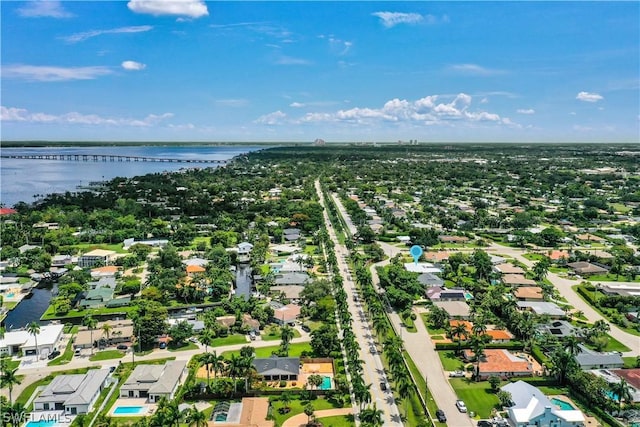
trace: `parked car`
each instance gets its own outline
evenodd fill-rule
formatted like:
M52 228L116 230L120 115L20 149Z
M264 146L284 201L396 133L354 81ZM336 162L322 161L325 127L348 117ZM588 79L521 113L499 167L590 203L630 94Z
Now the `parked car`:
M439 422L443 422L443 423L447 421L446 416L443 410L442 409L438 409L436 412L436 416Z
M122 344L121 344L117 346L117 349L120 350L127 350L128 347L126 345Z
M304 324L301 327L302 330L306 332L310 332L311 330L311 329L308 325Z
M457 370L449 373L449 377L465 377L465 375L464 371L458 370Z
M387 386L385 382L380 382L380 388L382 391L386 391L387 390Z
M465 413L467 412L467 408L465 404L462 400L457 400L455 404L459 411L463 413Z
M109 368L109 372L112 373L115 371L116 367L117 366L112 366Z
M55 350L47 356L49 360L51 360L57 357L61 354L61 352L57 350Z
M477 426L478 427L494 427L495 425L492 421L488 420L479 420Z
M167 347L167 343L165 342L160 342L159 345L159 349L166 349Z

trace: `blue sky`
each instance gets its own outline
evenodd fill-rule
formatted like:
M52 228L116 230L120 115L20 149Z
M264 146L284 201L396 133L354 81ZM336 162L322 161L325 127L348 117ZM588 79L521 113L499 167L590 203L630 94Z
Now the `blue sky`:
M640 3L636 2L275 2L225 2L133 0L129 1L38 1L1 3L2 69L1 128L3 140L262 141L393 141L414 139L420 141L639 141Z

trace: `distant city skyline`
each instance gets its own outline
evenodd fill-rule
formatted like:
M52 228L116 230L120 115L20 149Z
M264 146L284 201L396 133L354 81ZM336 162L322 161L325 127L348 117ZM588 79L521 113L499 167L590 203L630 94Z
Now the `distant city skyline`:
M128 1L55 1L1 2L2 69L1 130L2 140L123 141L241 141L312 142L318 138L331 142L384 142L416 140L420 142L638 142L640 131L640 2L311 2L163 0L132 0Z

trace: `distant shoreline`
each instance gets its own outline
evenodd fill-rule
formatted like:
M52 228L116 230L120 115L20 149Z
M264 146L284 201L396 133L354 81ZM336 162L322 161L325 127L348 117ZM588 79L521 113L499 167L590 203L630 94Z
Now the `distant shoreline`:
M0 147L9 148L24 148L35 147L39 148L52 147L90 147L123 146L139 147L148 146L246 146L250 145L257 146L294 146L312 144L307 143L265 142L184 142L178 141L174 142L158 141L0 141Z

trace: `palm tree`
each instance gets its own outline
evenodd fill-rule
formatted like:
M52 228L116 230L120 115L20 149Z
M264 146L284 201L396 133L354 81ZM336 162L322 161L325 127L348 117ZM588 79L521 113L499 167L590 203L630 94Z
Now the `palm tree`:
M304 408L304 412L308 417L308 425L310 422L310 420L314 413L314 408L312 404L310 403L308 403Z
M365 385L363 381L355 381L353 385L353 391L356 401L360 404L360 408L362 408L363 404L371 402L371 395L369 390L372 384Z
M131 339L131 346L132 362L132 366L135 367L135 346L137 342L137 338L134 336L132 336Z
M38 349L37 336L40 332L40 325L37 321L33 321L27 325L26 329L28 333L34 336L36 351L36 358L38 358L39 354Z
M205 345L205 353L208 353L208 346L212 344L214 338L213 334L210 329L206 329L201 332L199 339L201 343Z
M629 385L625 379L621 379L620 382L610 384L610 388L619 405L619 409L621 409L623 400L628 403L631 402L632 397L631 393L631 389Z
M208 426L206 414L204 412L200 411L193 405L190 409L189 407L186 417L186 421L189 427L204 427Z
M243 367L243 361L241 357L236 355L237 354L232 354L227 367L228 375L233 379L234 387L234 393L238 392L237 391L237 385L236 378L242 375Z
M282 327L281 332L281 348L285 351L283 352L288 353L289 344L294 335L293 329L285 325L285 326Z
M460 355L462 342L462 337L467 338L468 332L465 324L459 321L451 330L451 335L456 341L458 345L457 346L456 354Z
M0 375L0 386L3 388L8 388L9 392L9 403L12 404L12 394L13 386L21 384L21 380L16 374L18 368L13 369L3 369Z
M280 402L281 401L286 412L290 410L289 404L291 403L292 399L291 393L289 391L285 391L281 394L280 398Z
M381 427L383 424L383 418L382 420L383 412L380 408L379 410L375 402L371 408L370 406L360 411L360 422L363 427Z
M97 324L97 320L90 314L89 314L84 317L83 321L83 325L87 327L90 331L91 345L91 354L93 354L94 346L93 334L93 330L95 329Z
M471 347L474 354L476 365L476 381L480 380L479 370L479 366L482 359L485 355L484 348L485 350L485 344L482 337L474 336L471 340Z
M107 344L110 344L111 331L113 330L113 326L108 323L105 322L102 326L101 329L106 339Z
M213 351L210 355L209 363L214 373L214 380L217 376L217 373L221 371L224 366L225 359L223 355L218 356L216 351Z
M575 356L582 351L582 350L578 341L576 337L572 335L566 338L564 342L564 346L567 352L573 356Z

